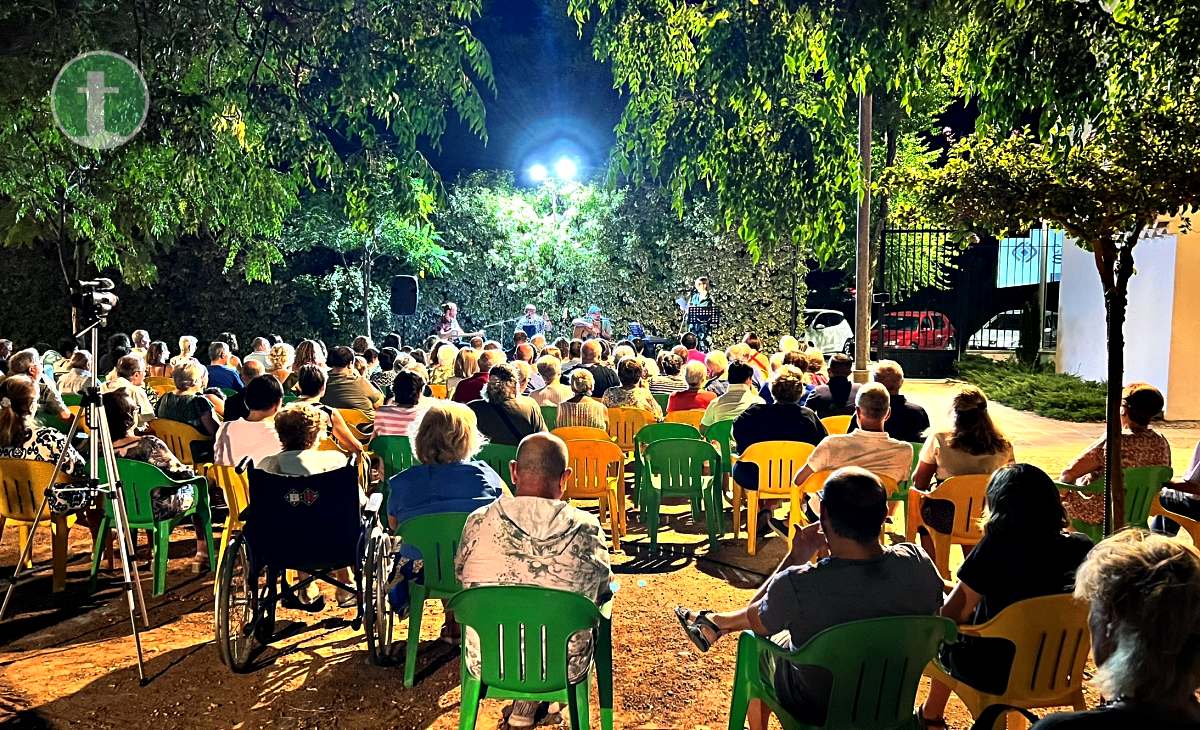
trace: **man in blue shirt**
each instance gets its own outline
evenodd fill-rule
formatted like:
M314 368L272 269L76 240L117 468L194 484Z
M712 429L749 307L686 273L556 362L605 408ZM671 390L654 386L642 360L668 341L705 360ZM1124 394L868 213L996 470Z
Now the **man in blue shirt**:
M210 343L209 350L210 364L207 369L209 377L209 387L220 388L228 388L240 393L244 388L244 384L238 372L228 364L231 356L229 345L219 341Z

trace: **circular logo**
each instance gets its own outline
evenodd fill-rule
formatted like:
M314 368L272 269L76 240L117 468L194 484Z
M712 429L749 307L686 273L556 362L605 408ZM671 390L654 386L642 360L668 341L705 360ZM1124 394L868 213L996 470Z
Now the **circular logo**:
M125 143L139 132L148 115L149 97L147 85L137 66L124 56L106 51L92 51L81 54L64 65L55 78L51 93L52 112L57 126L73 142L92 149L111 149Z

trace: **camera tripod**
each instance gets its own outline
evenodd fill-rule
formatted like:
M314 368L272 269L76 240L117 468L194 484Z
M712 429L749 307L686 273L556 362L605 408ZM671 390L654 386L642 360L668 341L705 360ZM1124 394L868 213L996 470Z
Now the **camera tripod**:
M136 659L139 684L146 684L139 628L137 622L139 612L144 627L150 627L134 556L134 547L125 506L123 484L119 478L112 438L104 412L97 380L94 375L92 382L83 395L80 408L71 420L67 436L67 445L72 444L84 418L91 429L89 441L88 477L82 486L67 487L74 490L90 492L92 499L103 496L109 503L118 540L123 584L136 651ZM0 608L0 621L5 617L23 567L31 557L37 528L48 506L48 498L62 473L69 451L64 447L55 463L50 482L45 489L30 529L30 536L20 557ZM98 352L98 331L106 322L101 315L76 336L77 340L90 331L92 353ZM105 465L103 479L100 473L100 459ZM98 535L95 540L107 541L107 535Z

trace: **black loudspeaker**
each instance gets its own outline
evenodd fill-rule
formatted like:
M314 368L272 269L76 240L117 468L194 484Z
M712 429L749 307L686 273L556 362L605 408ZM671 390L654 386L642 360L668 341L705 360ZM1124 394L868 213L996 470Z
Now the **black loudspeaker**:
M394 315L401 316L411 316L416 314L418 295L418 282L416 277L403 275L393 277L391 284L391 310Z

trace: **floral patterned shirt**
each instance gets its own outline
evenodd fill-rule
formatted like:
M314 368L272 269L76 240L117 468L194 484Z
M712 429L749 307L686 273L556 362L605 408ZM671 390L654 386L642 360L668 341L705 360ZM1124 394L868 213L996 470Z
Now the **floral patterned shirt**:
M63 470L69 474L74 474L77 467L82 466L85 461L73 446L67 444L66 436L57 430L49 427L36 427L27 433L27 438L20 444L8 447L0 447L0 458L24 459L52 463L56 461L64 449L68 451Z
M1121 456L1122 468L1171 466L1171 453L1169 444L1164 436L1151 428L1135 431L1124 430L1121 436ZM1063 502L1070 518L1093 524L1103 523L1104 507L1103 495L1084 495L1074 491L1064 491ZM1106 442L1103 434L1067 468L1073 469L1079 466L1090 468L1089 472L1079 479L1078 483L1085 486L1102 477L1106 454Z
M487 507L476 510L467 519L455 561L456 573L464 589L484 585L525 585L576 592L600 604L608 600L612 577L605 534L597 518L563 501L534 497L504 495ZM583 676L591 662L592 636L581 631L569 640L569 675L574 682ZM478 676L480 663L478 637L469 628L466 634L469 671Z
M663 416L661 408L648 388L640 386L628 389L621 386L615 386L609 388L604 392L602 402L604 406L611 408L618 407L639 408L648 411L653 414L656 420L662 420Z

